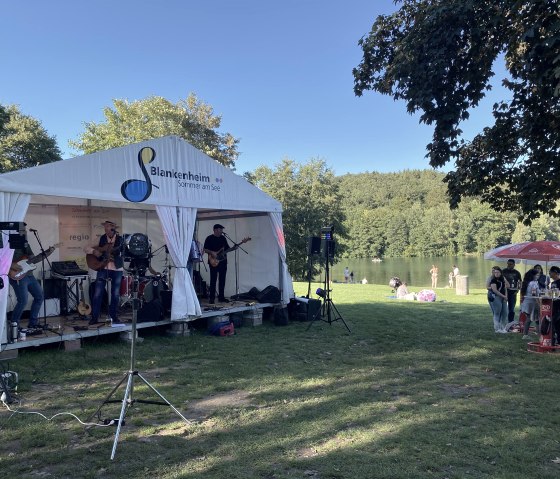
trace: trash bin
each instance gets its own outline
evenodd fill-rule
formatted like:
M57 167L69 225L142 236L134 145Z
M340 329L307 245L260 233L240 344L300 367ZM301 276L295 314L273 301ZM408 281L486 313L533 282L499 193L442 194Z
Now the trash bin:
M456 280L456 294L459 295L468 295L469 293L469 277L466 275L457 275Z

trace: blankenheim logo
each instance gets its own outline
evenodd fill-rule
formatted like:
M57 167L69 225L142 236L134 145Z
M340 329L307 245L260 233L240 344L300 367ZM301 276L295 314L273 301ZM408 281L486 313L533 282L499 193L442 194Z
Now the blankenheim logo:
M194 174L189 171L181 171L164 169L157 166L149 166L149 174L146 166L154 161L156 157L156 153L154 149L150 147L143 147L138 154L138 161L144 180L134 179L126 180L121 186L121 193L124 198L132 202L143 202L151 195L152 187L159 188L152 183L150 176L154 176L162 178L169 178L177 180L177 186L183 188L188 188L215 191L220 191L220 186L211 182L211 177L200 173ZM215 183L223 183L223 178L215 178Z
M145 166L155 160L156 154L154 148L146 147L140 150L138 154L138 163L145 179L146 180L130 179L125 181L121 186L121 193L124 198L132 202L144 202L151 194L153 185L149 177Z

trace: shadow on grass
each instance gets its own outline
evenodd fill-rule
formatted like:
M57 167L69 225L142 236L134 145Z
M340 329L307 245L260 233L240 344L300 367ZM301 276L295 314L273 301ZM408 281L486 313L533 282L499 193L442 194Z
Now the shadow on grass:
M343 478L396 477L556 477L560 467L551 461L558 455L558 415L554 413L559 375L556 356L528 354L519 335L494 335L490 311L481 294L459 299L440 294L448 302L416 303L386 299L383 289L361 288L341 296L337 306L353 332L349 335L340 321L329 325L317 321L307 332L308 323L293 323L285 329L266 324L259 328L240 328L236 337L220 338L197 334L187 338L148 337L138 348L138 370L178 408L188 412L191 401L230 391L244 391L250 399L249 404L234 404L209 410L203 419L189 427L181 423L170 408L144 405L130 409L114 463L108 460L115 430L105 429L85 432L68 421L61 430L50 422L48 426L34 418L2 418L2 429L12 428L0 452L5 453L15 443L18 457L3 456L2 464L7 472L26 474L30 468L64 478L72 463L79 463L84 477L286 478L291 477ZM56 398L38 400L38 405L56 411L69 402L90 413L127 369L129 349L121 343L99 343L86 346L74 356L49 351L27 354L18 363L25 378L30 375L35 381L24 385L31 394L38 385L53 382L61 388ZM60 460L44 461L44 455L56 455ZM144 397L145 388L137 388L138 397Z

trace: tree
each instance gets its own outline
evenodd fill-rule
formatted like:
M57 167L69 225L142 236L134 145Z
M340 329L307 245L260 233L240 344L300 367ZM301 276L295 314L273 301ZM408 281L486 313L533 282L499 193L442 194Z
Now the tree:
M361 63L353 70L355 95L361 96L366 90L373 90L405 101L408 113L420 112L420 121L434 126L433 139L427 147L431 167L440 167L455 160L455 170L446 175L451 207L457 207L462 197L479 196L497 211L512 211L528 223L544 212L558 216L555 197L549 192L560 190L560 62L557 57L560 47L559 4L557 0L396 0L403 5L394 14L378 16L369 34L358 42L364 53ZM496 103L493 108L494 124L485 128L469 142L462 139L461 122L469 118L469 110L477 106L491 86L494 65L503 55L509 75L503 82L512 97Z
M49 136L39 121L20 112L18 107L14 105L4 107L0 105L0 173L12 171L61 160L61 153L53 136Z
M333 171L327 167L324 161L320 159L311 159L307 164L297 164L293 160L285 159L273 169L266 166L259 166L250 176L255 185L282 203L283 209L283 221L286 244L288 268L293 276L298 279L305 279L307 274L307 265L308 237L313 236L318 236L322 227L333 225L335 229L335 236L339 238L345 238L345 231L343 227L342 197ZM341 252L338 247L336 253L337 257Z
M76 141L71 141L70 146L87 153L123 146L133 143L169 135L177 135L225 166L234 167L239 154L237 150L238 140L228 133L221 133L217 131L221 124L221 116L215 115L212 107L198 99L192 92L185 100L181 100L175 104L164 98L157 96L131 102L119 99L113 100L113 108L108 107L104 108L105 122L98 123L92 122L85 123L85 130Z

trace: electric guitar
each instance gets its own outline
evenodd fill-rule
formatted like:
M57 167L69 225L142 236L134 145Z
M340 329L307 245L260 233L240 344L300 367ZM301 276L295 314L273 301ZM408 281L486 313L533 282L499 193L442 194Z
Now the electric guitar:
M86 262L89 268L93 270L97 271L101 270L105 268L109 262L113 260L112 255L113 251L115 251L120 248L115 248L113 243L108 243L103 246L97 246L93 248L96 252L91 254L86 254Z
M77 308L80 315L83 316L89 315L91 312L91 306L85 302L84 297L83 282L83 278L80 282L80 301Z
M246 242L251 241L251 237L245 237L240 243L233 247L225 250L222 246L222 248L216 252L208 253L208 263L213 267L217 267L222 260L226 259L226 254L233 251Z
M45 251L44 255L41 253L37 255L30 257L25 256L20 259L17 263L12 263L8 274L11 279L18 281L24 277L28 272L36 269L36 263L40 262L43 256L46 258L52 254L55 250L64 243L60 242L52 246Z

